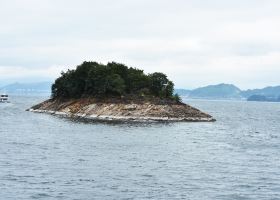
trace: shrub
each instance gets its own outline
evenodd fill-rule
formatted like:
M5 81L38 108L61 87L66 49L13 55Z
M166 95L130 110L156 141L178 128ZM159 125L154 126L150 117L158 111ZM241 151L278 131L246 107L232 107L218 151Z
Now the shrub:
M173 98L177 103L181 103L182 101L181 97L176 93L173 97Z

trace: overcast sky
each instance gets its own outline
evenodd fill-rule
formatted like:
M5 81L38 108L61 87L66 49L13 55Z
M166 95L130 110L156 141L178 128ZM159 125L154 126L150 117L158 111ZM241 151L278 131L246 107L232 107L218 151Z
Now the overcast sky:
M105 63L113 61L144 69L146 73L157 71L165 72L175 83L175 88L190 88L223 82L235 84L243 89L262 87L269 85L280 85L280 0L101 0L0 0L0 84L15 81L25 81L54 80L63 69L72 68L86 60Z

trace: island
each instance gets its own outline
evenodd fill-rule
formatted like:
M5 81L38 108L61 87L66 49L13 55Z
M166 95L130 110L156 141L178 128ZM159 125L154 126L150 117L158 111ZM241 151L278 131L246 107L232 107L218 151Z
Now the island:
M43 102L28 109L28 111L43 113L48 113L68 117L82 119L113 121L165 121L210 122L216 121L213 117L205 113L182 102L178 94L174 94L174 86L173 82L169 80L165 74L158 72L149 74L145 74L143 70L126 66L126 65L114 62L111 62L105 65L97 62L84 62L73 70L62 72L60 77L56 79L52 86L52 93L51 98Z
M271 96L259 95L253 95L249 97L248 97L247 101L253 101L268 102L280 102L280 95L279 97L275 96Z

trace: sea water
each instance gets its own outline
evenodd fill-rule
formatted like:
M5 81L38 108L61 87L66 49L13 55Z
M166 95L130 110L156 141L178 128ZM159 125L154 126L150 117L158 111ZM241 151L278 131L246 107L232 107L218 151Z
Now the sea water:
M25 199L75 199L79 200L96 199L227 199L280 199L280 103L270 103L235 101L210 101L186 100L186 102L214 116L218 120L212 123L114 123L80 122L45 114L27 112L24 110L48 97L15 97L10 98L11 104L0 104L0 199L6 200Z

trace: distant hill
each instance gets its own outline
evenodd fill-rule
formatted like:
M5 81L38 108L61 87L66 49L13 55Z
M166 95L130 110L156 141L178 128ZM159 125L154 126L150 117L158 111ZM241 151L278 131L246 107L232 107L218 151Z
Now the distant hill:
M194 98L201 98L220 99L232 99L241 98L241 94L240 96L241 91L239 88L231 84L219 84L217 85L210 85L205 87L201 87L191 91L189 95L189 97Z
M4 86L0 88L0 93L5 93L3 92L10 94L20 94L50 94L51 92L51 87L52 83L50 82L39 82L35 83L15 83Z
M217 85L210 85L205 87L201 87L193 90L186 90L182 89L178 90L175 90L180 96L185 97L191 98L212 99L246 99L250 98L251 102L254 98L258 101L279 101L280 97L280 86L271 87L266 87L262 89L257 89L245 90L243 91L234 85L232 84L219 84Z
M280 86L276 86L274 87L266 87L262 89L257 89L242 91L242 96L247 98L253 95L262 95L268 97L272 97L276 98L276 97L280 96Z

